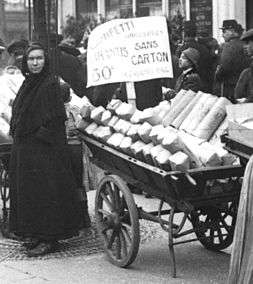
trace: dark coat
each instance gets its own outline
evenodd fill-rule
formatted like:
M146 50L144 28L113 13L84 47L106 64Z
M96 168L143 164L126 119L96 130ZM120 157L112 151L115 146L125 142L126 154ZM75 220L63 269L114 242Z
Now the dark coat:
M197 92L200 90L202 85L200 77L197 72L193 69L192 69L187 72L188 73L182 73L178 78L175 86L175 90L176 94L178 92L182 89L187 90L191 90L195 92Z
M11 132L14 140L11 153L9 173L10 179L10 230L18 235L25 237L34 237L43 240L57 240L71 237L77 234L80 221L80 210L78 206L77 186L75 180L71 167L72 167L69 150L66 140L65 127L65 112L63 102L55 87L55 81L51 80L49 76L45 76L33 86L32 91L28 83L26 78L14 102L11 128Z
M200 43L193 38L188 38L190 39L186 39L183 45L178 47L177 51L176 49L176 54L179 58L181 54L181 53L189 47L194 48L199 51L200 57L198 63L198 68L200 78L201 76L202 86L202 90L208 92L210 92L212 88L213 79L212 72L212 57L208 49L205 45Z
M136 105L137 109L141 110L158 105L159 103L162 99L162 84L161 79L151 79L153 80L148 80L136 82L134 84L136 96ZM121 100L126 102L127 100L126 84L122 82L121 86L120 91L117 96L117 98Z
M239 38L234 38L227 42L223 46L218 67L216 73L216 80L221 84L223 84L223 88L221 89L221 93L220 95L225 97L229 99L234 103L234 90L240 75L243 70L248 67L250 63L249 58L244 52L243 43ZM220 94L215 94L218 95Z
M253 66L242 71L242 73L241 73L235 89L235 97L236 99L245 98L247 99L247 102L253 102Z

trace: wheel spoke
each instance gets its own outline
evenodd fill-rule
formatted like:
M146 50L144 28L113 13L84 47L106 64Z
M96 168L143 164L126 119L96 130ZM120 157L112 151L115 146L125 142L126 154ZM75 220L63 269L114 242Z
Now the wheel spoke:
M108 211L104 209L98 209L98 212L102 214L107 216L111 216L111 212Z
M110 201L113 203L114 202L114 198L112 190L110 186L110 184L106 183L105 187L106 185L106 191L110 197Z
M223 238L221 230L219 226L217 226L217 229L218 237L221 244L223 242Z
M121 229L119 232L119 235L122 247L123 256L127 256L127 245L126 240L122 231Z
M214 229L212 228L210 228L210 242L213 243L214 243Z
M102 192L100 193L102 198L105 202L111 211L114 211L114 207L112 203L108 200L107 196Z
M109 249L111 249L114 242L115 238L117 234L116 230L114 229L111 236L110 237L107 247Z
M116 257L117 259L121 259L121 243L119 235L119 233L116 238Z
M129 233L127 229L123 227L122 228L122 232L124 236L126 241L131 245L132 241Z
M227 231L229 233L230 233L232 228L227 224L223 218L221 218L220 221L224 227Z

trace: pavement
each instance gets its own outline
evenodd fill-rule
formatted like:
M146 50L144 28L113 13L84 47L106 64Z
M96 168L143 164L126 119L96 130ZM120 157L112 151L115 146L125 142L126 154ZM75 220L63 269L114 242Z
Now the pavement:
M227 249L223 252L219 253L209 251L203 248L199 242L188 243L179 245L175 249L177 268L177 278L172 278L170 272L171 267L168 247L167 233L162 230L158 224L153 223L140 219L141 239L140 248L136 259L131 266L126 269L120 268L113 265L108 261L103 252L101 241L97 235L95 229L88 232L85 241L77 241L78 244L73 253L73 249L70 245L63 253L59 252L55 254L49 255L45 258L37 258L17 257L23 254L17 248L18 244L14 242L5 243L6 239L0 238L0 248L5 245L13 248L5 255L0 255L0 284L19 283L56 283L66 284L71 283L165 283L226 283L228 273L231 247ZM135 200L138 206L142 206L145 210L157 210L159 201L155 199L147 199L143 196L139 195L135 195ZM94 215L94 201L95 191L88 193L90 215ZM86 249L87 245L90 250Z

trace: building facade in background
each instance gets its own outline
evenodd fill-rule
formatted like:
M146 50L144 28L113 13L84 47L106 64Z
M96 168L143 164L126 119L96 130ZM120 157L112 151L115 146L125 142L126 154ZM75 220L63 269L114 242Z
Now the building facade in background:
M111 19L117 17L125 17L134 15L141 16L164 15L171 19L178 11L183 15L186 20L192 20L196 21L199 34L209 35L214 37L221 41L222 37L220 28L224 19L236 19L245 29L253 28L253 0L61 0L59 19L59 25L63 25L67 15L77 16L80 15L95 15L93 16L101 15L107 19Z

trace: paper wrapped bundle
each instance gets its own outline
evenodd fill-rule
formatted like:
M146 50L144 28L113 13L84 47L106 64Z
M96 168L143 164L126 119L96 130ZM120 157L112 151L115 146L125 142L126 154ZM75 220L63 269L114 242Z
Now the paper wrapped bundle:
M122 103L122 101L118 99L112 99L108 104L106 108L106 109L110 111L111 111L114 115L116 110Z
M220 136L226 133L226 132L228 128L228 120L227 115L225 118L218 128L214 133L210 139L209 142L211 145L215 145L215 144L220 142Z
M142 115L141 122L147 122L152 125L156 125L160 123L161 123L161 119L158 114L159 114L159 110L154 108L147 108L142 111Z
M98 126L97 123L93 122L91 123L85 128L85 132L89 135L92 135L94 131L95 131Z
M220 158L214 148L208 143L204 143L200 145L199 146L198 151L198 155L201 162L202 162L204 166L209 167L213 167L220 166L222 162Z
M163 130L158 133L157 140L157 144L162 144L163 139L168 136L172 134L170 133L177 133L177 130L174 128L170 126L167 126L167 127L163 129Z
M178 129L186 118L190 113L201 97L201 93L199 92L198 92L191 102L185 107L182 111L174 120L171 124L174 127Z
M100 140L106 141L111 137L112 133L111 129L109 128L111 127L105 126L101 126L97 127L93 133L93 136Z
M89 124L90 126L90 122L84 119L82 119L77 123L76 128L81 131L85 131L85 130L88 126Z
M9 125L1 116L0 118L0 143L9 143L13 140L12 139L9 135Z
M129 130L130 129L132 124L128 121L124 120L122 120L119 131L120 132L125 135L126 135L126 134Z
M156 165L157 167L156 158L159 153L160 152L164 150L165 149L161 146L163 145L158 145L154 146L150 151L150 154L153 162L155 166Z
M131 145L130 149L133 156L140 160L144 160L143 153L142 155L142 150L145 145L145 143L140 140L137 141Z
M101 119L101 123L106 126L107 126L109 122L112 117L112 115L110 111L109 110L105 110L102 114Z
M196 104L188 115L182 123L179 129L185 130L187 132L189 131L187 130L191 128L192 121L194 121L195 116L199 114L201 111L207 100L212 95L199 91L198 94L200 94L200 97Z
M153 161L151 155L151 150L154 146L154 145L152 142L147 144L142 148L142 151L144 159L145 162L151 165L153 165Z
M124 138L124 135L121 133L113 133L111 136L107 141L108 144L113 147L118 148L119 148L119 147L121 143Z
M171 170L176 171L183 171L183 172L188 170L189 168L190 170L190 160L188 156L183 152L182 151L178 151L178 152L170 156L169 159Z
M143 114L142 116L142 111L136 109L134 113L130 119L130 122L134 124L139 124L141 122L142 118Z
M165 117L162 122L164 126L165 127L169 126L176 118L186 107L194 98L196 94L196 93L190 90L184 95L184 97L173 107L172 105L171 109Z
M196 129L193 133L195 136L208 140L212 137L213 134L217 129L224 119L226 115L226 106L232 103L229 100L224 97L220 97L213 106L210 111Z
M179 102L183 97L184 99L185 93L186 95L187 90L181 89L177 94L171 101L171 107L175 107Z
M99 124L101 124L101 121L102 115L105 110L103 106L99 106L95 108L91 111L90 118L94 121Z
M133 142L137 141L139 139L138 130L139 129L141 125L139 124L132 124L129 129L127 133L125 134L130 137L131 137Z
M125 153L129 155L130 153L131 155L131 146L133 143L132 139L130 138L132 137L127 137L127 136L123 138L119 146L120 149Z
M162 126L164 125L158 124L160 125L153 126L151 131L149 135L149 136L151 140L155 145L159 144L157 140L159 134L163 132L166 129Z
M144 122L138 129L138 134L141 139L144 143L148 143L152 141L151 140L149 136L150 133L152 129L152 127L148 122Z
M170 135L166 135L163 140L162 142L162 146L166 149L171 153L173 154L183 149L183 143L178 134L172 131Z
M156 166L157 166L162 169L166 171L170 171L171 169L170 162L169 158L170 158L172 154L168 151L168 150L164 149L163 150L159 152L155 158L155 162Z
M155 108L156 109L158 109L161 113L161 111L165 111L167 112L169 111L171 107L171 103L168 101L166 100L161 101Z
M199 125L203 120L210 110L217 100L218 99L217 97L207 93L208 97L203 104L200 104L199 107L198 111L196 111L193 117L191 122L188 126L186 130L189 133L193 134L194 131Z
M119 107L115 109L116 114L121 118L125 120L130 120L130 119L134 113L136 109L133 105L123 102L124 103L121 103Z
M112 128L113 128L115 132L120 132L120 130L122 127L123 119L119 119L114 125Z
M115 116L112 116L107 125L113 129L114 129L114 128L116 124L119 120L119 118L118 117L114 115Z

